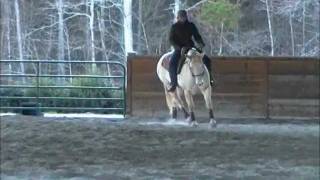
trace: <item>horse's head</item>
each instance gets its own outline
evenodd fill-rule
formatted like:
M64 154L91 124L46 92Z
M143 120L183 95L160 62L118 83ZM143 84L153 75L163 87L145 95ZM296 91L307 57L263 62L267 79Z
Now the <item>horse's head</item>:
M196 80L196 84L198 85L202 85L203 83L203 77L205 74L205 67L203 61L203 59L204 53L200 53L194 48L193 48L189 50L186 55L187 60L186 61L188 64L192 75Z

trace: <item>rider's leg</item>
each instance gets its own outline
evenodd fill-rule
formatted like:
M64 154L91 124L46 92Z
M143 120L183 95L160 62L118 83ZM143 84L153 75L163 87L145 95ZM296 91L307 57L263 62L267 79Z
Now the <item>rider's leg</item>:
M169 90L167 90L171 92L175 91L177 84L178 86L177 79L177 70L178 62L180 58L181 54L180 50L178 49L179 50L174 50L174 51L170 60L169 71L171 82L171 86Z
M180 73L182 69L183 63L184 65L185 59L186 59L184 55L179 57L181 58L178 60L178 63L177 74L181 74Z
M207 68L209 72L210 78L210 85L213 86L213 79L211 67L211 63L210 58L206 55L204 55L203 60L203 62Z
M178 73L179 75L182 69L182 67L186 59L185 55L186 55L189 49L191 49L191 47L183 47L181 50L181 55L179 60L178 61L177 75Z

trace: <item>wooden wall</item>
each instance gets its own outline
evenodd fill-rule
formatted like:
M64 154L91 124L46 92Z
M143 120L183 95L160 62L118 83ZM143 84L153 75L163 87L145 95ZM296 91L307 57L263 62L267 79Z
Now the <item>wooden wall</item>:
M319 119L319 59L313 58L294 58L276 57L272 58L268 57L211 57L212 62L212 66L217 83L213 91L214 112L217 118L262 118L315 119ZM128 108L128 113L133 116L161 117L168 116L168 110L166 106L163 88L161 83L156 74L156 67L159 57L145 56L129 56L127 65L128 71L128 96L127 100ZM206 117L208 113L205 108L204 101L201 96L196 96L196 116Z

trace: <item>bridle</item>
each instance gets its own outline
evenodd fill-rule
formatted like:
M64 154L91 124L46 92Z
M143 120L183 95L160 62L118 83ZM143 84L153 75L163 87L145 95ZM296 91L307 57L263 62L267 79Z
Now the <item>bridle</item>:
M187 64L191 73L192 77L199 80L200 79L198 78L203 79L204 76L206 71L206 67L205 67L204 63L201 64L202 72L198 74L196 74L194 73L192 68L191 67L191 63L193 59L194 54L190 55L187 54L186 56L186 60L185 60L184 64ZM202 83L201 84L195 83L199 86L202 86ZM211 85L207 85L209 86L204 87L204 89L206 89ZM199 81L202 82L204 81L202 80Z
M204 76L205 72L205 68L203 63L202 66L202 72L198 74L195 74L192 70L191 66L192 56L186 55L186 59L187 58L185 62L187 64L192 75L192 77L200 77Z
M205 69L203 63L202 65L202 69L203 69L201 73L197 74L193 74L195 73L193 72L191 67L189 64L189 68L191 73L193 77L200 77L204 76L205 72Z

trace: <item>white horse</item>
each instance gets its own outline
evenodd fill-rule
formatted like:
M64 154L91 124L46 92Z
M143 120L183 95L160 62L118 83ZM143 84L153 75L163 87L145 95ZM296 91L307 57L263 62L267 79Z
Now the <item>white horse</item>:
M168 92L168 88L171 82L168 70L168 66L172 52L167 53L162 56L159 61L157 65L157 74L159 78L163 84L165 92L166 100L170 113L173 119L177 119L177 108L183 111L188 121L191 126L197 126L198 124L195 119L194 112L195 104L194 106L193 96L197 93L201 92L204 97L206 104L206 106L209 111L209 119L210 117L209 126L212 127L216 127L216 122L214 118L212 103L211 94L212 96L212 88L210 85L210 78L209 73L207 69L202 60L205 53L199 53L194 47L188 51L186 55L186 59L182 67L181 72L178 76L178 86L175 92ZM185 111L184 104L182 97L184 93L188 107L189 113Z

